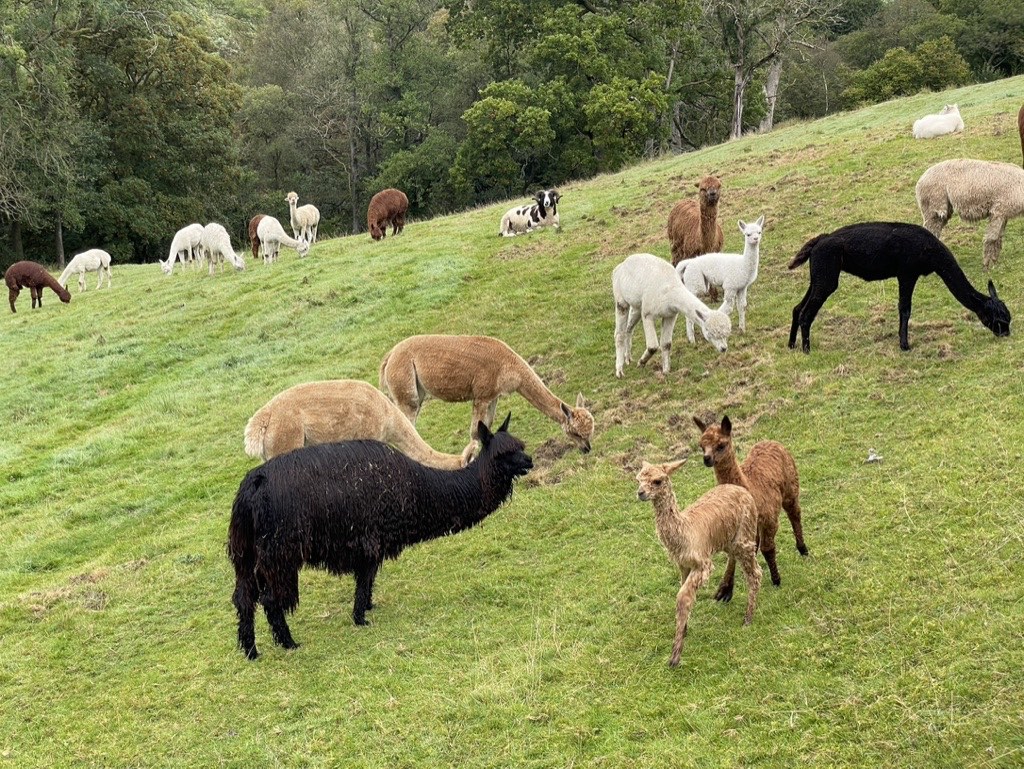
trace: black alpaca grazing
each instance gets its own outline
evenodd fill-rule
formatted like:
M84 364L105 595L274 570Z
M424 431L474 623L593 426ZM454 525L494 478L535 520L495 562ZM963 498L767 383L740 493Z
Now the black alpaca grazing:
M378 441L356 441L309 446L281 455L250 471L243 480L233 505L226 549L237 573L233 601L239 617L238 644L250 660L258 656L254 633L255 603L262 603L275 642L287 649L296 648L284 616L299 605L298 578L302 565L325 569L334 574L353 573L356 581L353 616L356 625L366 625L365 612L372 608L373 582L384 558L396 559L405 547L473 527L510 498L514 479L533 468L522 442L507 432L509 417L493 435L482 422L478 428L483 449L478 458L460 471L430 469Z
M983 324L997 336L1009 336L1011 316L1005 305L998 297L993 282L988 283L988 296L977 291L969 282L950 251L941 241L921 226L907 223L867 222L848 226L813 238L805 244L788 266L792 270L810 259L810 285L802 300L794 307L788 347L795 348L798 326L802 334L802 349L807 354L810 350L810 327L824 302L838 287L840 272L847 272L868 281L897 278L899 291L899 337L901 350L910 350L907 337L913 291L920 277L936 272L959 302L977 315Z

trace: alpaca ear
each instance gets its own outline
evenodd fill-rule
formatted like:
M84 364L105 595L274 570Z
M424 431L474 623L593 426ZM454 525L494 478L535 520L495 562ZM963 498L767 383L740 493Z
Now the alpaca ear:
M509 425L511 416L511 412L509 411L505 419L499 428L497 432L507 432Z
M493 435L487 427L482 421L479 421L477 427L478 436L482 446L485 448L489 445L493 437Z
M731 436L732 427L731 422L727 416L723 416L721 424L721 431L723 435L727 436Z
M694 423L702 433L707 429L707 425L701 420L696 416L692 417Z
M559 404L563 415L567 421L571 419L572 412L569 406L563 402Z
M765 216L762 214L755 223L758 227L763 227Z
M738 227L741 233L745 235L745 230L747 226L745 222L742 220L738 220Z
M989 295L991 299L998 299L997 292L996 294L996 289L992 280L989 280L988 285Z
M675 462L670 463L666 463L663 468L666 473L670 475L680 468L680 467L686 463L687 459L688 458L684 458Z
M582 392L578 392L576 402L576 407L581 408L585 407L585 400Z
M702 323L706 322L707 318L707 313L698 308L695 311L696 316Z

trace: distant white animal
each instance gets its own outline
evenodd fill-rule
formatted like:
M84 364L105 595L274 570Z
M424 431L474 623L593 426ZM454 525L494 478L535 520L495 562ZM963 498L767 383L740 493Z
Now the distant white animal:
M510 209L503 217L500 226L499 235L509 237L528 232L541 227L548 226L559 228L559 218L557 207L560 195L556 189L538 191L535 195L533 204Z
M100 274L97 289L101 288L105 273L109 289L111 286L111 257L109 253L101 249L90 249L74 256L58 279L59 284L65 287L71 275L77 273L80 292L84 292L86 288L85 272L96 271Z
M202 224L194 223L179 230L175 235L172 242L167 260L159 262L163 273L170 275L173 271L175 261L180 260L182 263L200 258L202 247L201 243L204 229Z
M298 194L293 191L286 196L286 201L289 205L290 213L290 222L295 239L304 239L311 244L316 242L320 215L319 211L313 204L307 204L300 207L297 206Z
M919 139L933 138L944 135L964 131L964 125L957 104L945 105L939 114L930 114L914 122L912 130L914 138Z
M739 219L738 226L745 239L745 245L743 254L729 253L708 253L680 262L675 269L688 290L697 295L708 294L713 288L721 287L725 297L720 310L730 315L734 306L738 308L739 330L745 332L745 311L747 304L747 291L757 277L759 265L759 245L763 231L764 215L750 225ZM687 320L688 336L692 338L693 332L691 321Z
M245 270L245 264L244 257L235 253L232 247L229 234L225 228L218 223L213 222L208 224L204 227L202 239L202 247L209 261L209 275L213 276L215 263L220 266L220 271L223 272L224 261L228 261L238 270Z
M296 249L300 258L306 257L309 250L309 243L304 239L293 239L286 234L280 222L272 216L265 216L259 223L257 227L257 234L260 241L260 249L265 264L269 264L277 260L281 245Z

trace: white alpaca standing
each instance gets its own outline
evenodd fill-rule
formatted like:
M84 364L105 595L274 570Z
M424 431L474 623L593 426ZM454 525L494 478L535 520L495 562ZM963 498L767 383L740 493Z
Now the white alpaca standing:
M714 286L724 290L724 300L720 310L730 315L734 306L738 308L739 330L745 332L745 312L747 304L747 291L757 277L759 264L759 245L763 229L764 215L750 225L739 219L738 226L745 239L745 245L743 254L729 253L708 253L679 263L676 269L685 286L696 295L708 294ZM688 337L693 335L692 323L688 320Z
M918 120L913 124L912 133L915 139L926 139L963 131L964 125L957 104L951 105L945 105L940 113L928 115Z
M183 263L187 260L191 261L197 258L197 253L201 255L202 249L201 243L204 229L201 224L193 223L179 230L173 238L168 257L166 261L160 261L160 265L164 274L172 274L176 259Z
M204 252L209 260L209 275L213 276L215 264L219 264L221 273L223 271L224 260L228 261L238 270L245 270L245 259L233 250L228 232L220 223L208 223L204 228L201 243Z
M287 236L280 222L272 216L266 216L258 223L257 232L260 242L260 248L265 265L274 262L278 257L281 245L296 249L300 258L306 257L309 250L309 243L303 239L294 239Z
M96 271L100 274L97 289L102 287L103 278L105 272L109 289L111 285L111 257L109 253L101 249L91 249L74 256L58 279L59 284L65 287L71 275L77 273L80 292L84 292L86 288L85 272Z
M320 212L313 204L307 204L297 208L298 195L293 191L286 196L286 201L289 205L290 213L290 222L295 239L303 239L311 244L316 242L317 238L318 225L320 220Z
M693 323L699 324L705 338L720 352L725 352L731 327L729 316L718 310L711 310L682 284L670 263L654 255L643 253L631 255L613 270L613 291L616 313L615 337L616 357L616 377L622 377L624 365L631 362L631 338L637 322L642 320L647 348L637 363L642 367L660 348L662 359L662 373L668 373L672 336L677 317L681 312L687 319L688 340L694 344ZM660 345L655 325L657 318L662 320Z

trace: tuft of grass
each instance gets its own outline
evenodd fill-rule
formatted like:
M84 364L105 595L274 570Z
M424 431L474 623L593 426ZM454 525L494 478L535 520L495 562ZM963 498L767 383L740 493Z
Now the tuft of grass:
M563 188L562 229L507 240L494 236L505 203L409 226L402 236L373 244L366 235L322 242L302 261L289 251L271 268L251 262L245 273L161 275L157 266L114 266L114 289L94 290L0 319L0 351L7 368L0 403L5 422L0 451L0 762L18 766L322 766L627 767L802 766L1011 767L1024 762L1024 655L1019 621L1024 605L1019 479L1023 356L1018 338L996 339L932 277L917 284L909 354L898 351L895 282L864 284L846 275L818 318L811 356L786 349L791 310L807 288L807 271L784 268L807 237L870 218L919 222L912 188L927 166L952 156L1018 161L1014 118L1024 95L1024 77L936 95L919 95L636 167ZM242 429L251 414L277 392L297 382L326 378L375 379L382 354L406 335L428 332L490 334L511 343L565 401L583 391L598 421L592 454L567 451L559 429L515 395L499 405L538 462L506 507L471 532L411 548L381 571L371 628L351 625L352 580L306 570L292 629L303 648L283 653L258 619L262 659L249 664L234 646L233 573L223 551L231 500L251 462L242 452ZM634 475L640 462L692 454L697 438L690 415L731 415L741 457L757 439L780 439L798 459L809 559L797 557L785 521L779 537L782 587L763 589L753 626L741 628L742 602L718 606L707 589L698 596L680 670L667 669L678 581L655 536L650 505L636 502ZM751 290L747 333L734 335L726 355L677 339L668 377L634 367L615 380L610 270L630 252L670 253L663 230L669 209L710 168L722 172L726 249L743 249L734 221L766 215L760 277ZM1009 225L1001 259L991 276L1011 311L1024 314L1024 220ZM465 444L470 406L429 402L417 426L437 450L455 452ZM909 125L942 101L958 101L968 127L962 135L915 142ZM943 234L973 283L983 286L981 227L955 220ZM693 461L674 478L678 499L688 503L714 482L710 471Z

